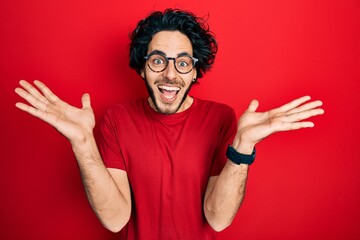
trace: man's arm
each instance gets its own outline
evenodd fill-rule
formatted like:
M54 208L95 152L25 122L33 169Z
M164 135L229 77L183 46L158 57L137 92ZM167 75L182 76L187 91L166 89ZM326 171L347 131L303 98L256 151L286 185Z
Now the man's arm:
M223 230L230 225L236 214L240 206L245 194L245 188L248 169L248 165L243 164L237 165L228 161L227 162L219 176L213 176L209 179L205 196L204 213L208 222L213 229L218 232Z
M313 123L309 121L302 121L313 116L324 114L324 109L318 108L322 105L322 101L316 101L305 103L306 101L310 100L310 96L304 96L280 107L263 113L255 112L259 105L258 101L253 100L246 111L239 120L237 132L232 145L237 151L243 154L251 154L256 144L263 139L276 132L294 130L303 128L314 127ZM204 204L204 213L208 222L215 231L221 231L231 224L239 208L244 197L248 169L248 165L244 164L237 165L228 160L219 176L212 176L209 180L205 195Z
M104 227L113 232L118 232L126 225L129 220L131 212L131 199L130 188L126 172L119 169L106 168L100 156L94 137L90 135L89 140L81 144L71 144L78 163L80 170L84 187L91 206Z
M93 133L93 129L95 125L95 119L90 102L90 95L84 94L82 98L82 109L71 106L60 99L49 90L44 84L39 81L34 81L41 93L26 81L20 81L21 88L16 88L15 91L18 95L27 101L30 105L22 103L15 103L18 108L46 122L55 128L69 140L77 160L81 173L83 182L88 199L93 209L98 217L105 227L111 231L116 232L120 230L129 221L131 210L131 199L129 182L125 171L113 169L107 169L104 164L99 153Z

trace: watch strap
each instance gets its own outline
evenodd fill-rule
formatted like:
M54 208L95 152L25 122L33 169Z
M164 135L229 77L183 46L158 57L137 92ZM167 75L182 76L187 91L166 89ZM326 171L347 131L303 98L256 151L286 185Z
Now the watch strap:
M226 156L227 156L229 160L238 165L243 164L247 164L249 165L253 163L255 159L256 154L256 150L254 146L253 152L250 155L244 154L237 152L230 144L227 149Z

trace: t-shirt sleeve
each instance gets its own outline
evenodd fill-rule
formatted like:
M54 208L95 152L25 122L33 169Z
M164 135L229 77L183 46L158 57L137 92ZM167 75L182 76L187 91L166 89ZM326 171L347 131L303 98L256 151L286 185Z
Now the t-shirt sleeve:
M113 110L108 110L104 115L100 126L101 136L100 134L99 148L102 159L104 163L107 168L115 168L127 171L124 161L123 155L122 155L119 143L119 137L118 124L116 116Z
M215 176L219 175L227 161L226 152L227 149L229 144L232 144L234 138L237 130L237 122L236 115L233 109L227 106L222 113L221 117L222 116L220 124L221 127L220 130L217 147L213 161L211 172L211 176Z

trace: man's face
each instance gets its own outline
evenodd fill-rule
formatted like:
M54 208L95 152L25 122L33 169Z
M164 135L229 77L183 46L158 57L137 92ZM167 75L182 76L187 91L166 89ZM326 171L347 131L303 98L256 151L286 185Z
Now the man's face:
M194 67L189 73L181 74L175 69L173 60L169 60L168 65L164 71L160 72L155 72L150 69L147 61L144 68L141 73L142 76L145 80L148 91L150 96L149 101L152 108L156 111L166 114L171 114L183 111L190 107L193 101L193 99L188 95L194 79L196 79L196 70ZM177 31L162 31L155 34L149 44L147 54L151 54L155 51L163 54L167 57L175 58L182 55L187 54L191 56L193 55L192 46L190 41L187 36Z

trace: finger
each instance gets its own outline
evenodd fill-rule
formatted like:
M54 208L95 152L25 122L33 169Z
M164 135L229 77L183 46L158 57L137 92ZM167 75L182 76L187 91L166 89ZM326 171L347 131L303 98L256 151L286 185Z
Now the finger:
M34 107L37 109L41 109L42 111L46 111L47 108L47 104L42 101L41 101L37 98L36 98L32 95L23 89L21 88L16 88L15 91L17 94L29 103Z
M277 125L274 129L275 132L288 131L296 130L304 128L310 128L314 127L314 123L310 121L303 121L303 122L285 123L284 123Z
M45 103L48 103L47 99L42 95L41 95L39 91L31 85L31 84L24 80L21 80L19 83L28 93L32 95L39 100Z
M49 102L54 104L59 98L48 88L45 84L38 80L35 80L34 83L41 91Z
M303 128L310 128L314 127L314 123L309 121L304 121L306 122L301 122L291 123L290 126L289 130L297 130Z
M90 96L89 94L84 94L81 99L82 103L82 106L84 110L87 109L91 109L91 105Z
M308 103L296 108L289 111L286 113L290 114L306 111L317 108L318 107L322 106L322 101L318 100L316 101L315 101Z
M291 115L286 115L285 122L298 122L309 118L315 116L324 114L324 110L319 108L317 109L313 109L301 112L290 114Z
M46 115L46 113L35 108L30 106L19 102L15 104L16 107L36 117L45 121Z
M301 97L290 102L278 108L280 111L285 112L289 111L299 106L305 102L311 99L311 97L309 96L305 96Z
M247 110L247 111L251 112L255 112L257 109L259 105L259 102L258 101L254 99L254 100L251 101Z

